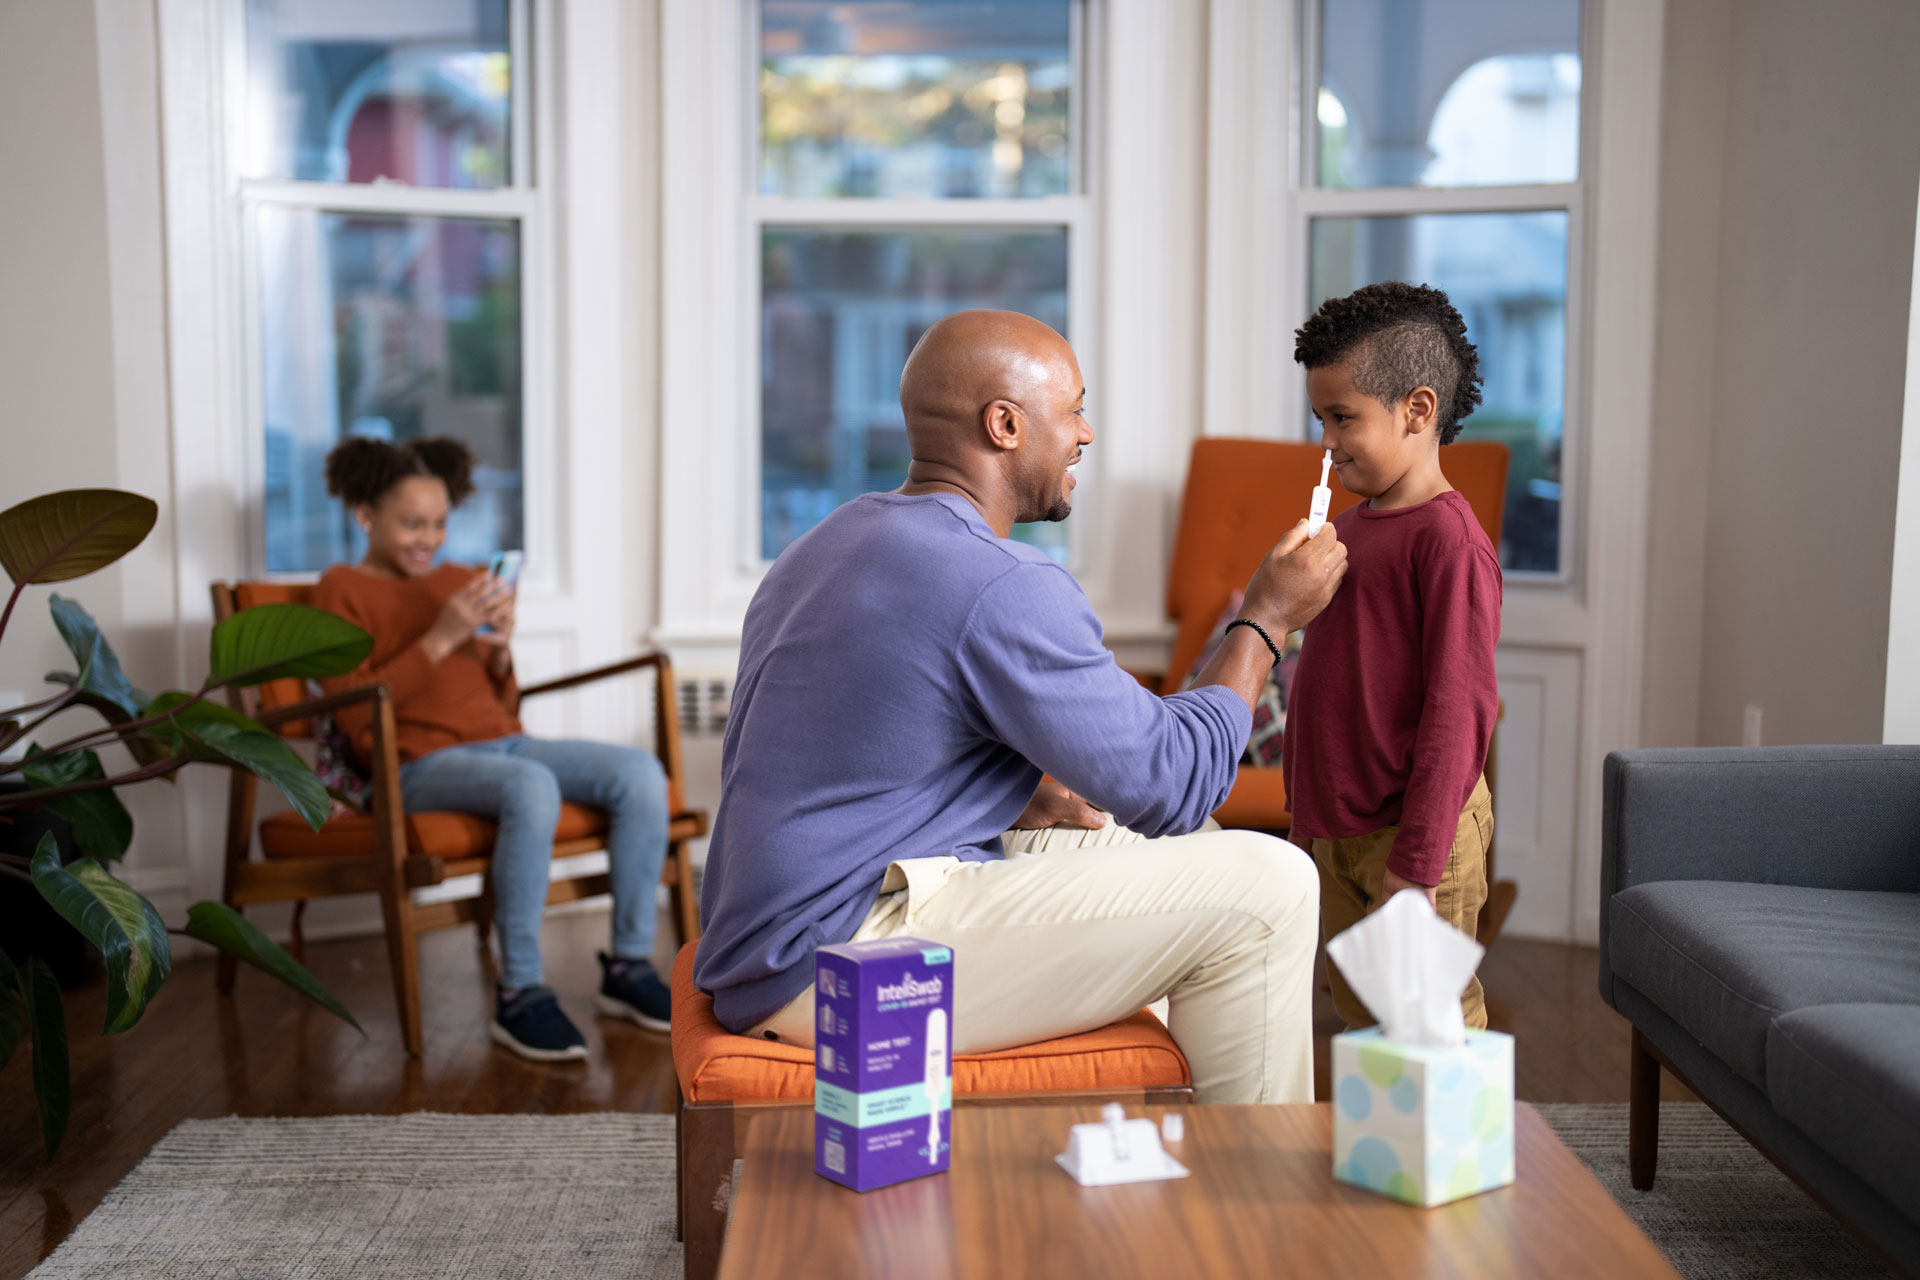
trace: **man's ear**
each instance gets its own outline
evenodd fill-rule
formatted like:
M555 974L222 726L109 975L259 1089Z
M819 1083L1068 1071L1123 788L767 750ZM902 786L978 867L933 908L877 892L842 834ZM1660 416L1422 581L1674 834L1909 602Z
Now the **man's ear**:
M1406 398L1408 431L1412 434L1420 434L1432 429L1437 421L1437 398L1431 387L1421 386L1414 389Z
M1027 426L1023 412L1017 404L1007 400L993 400L982 411L982 422L989 444L998 450L1011 451L1018 448L1023 441Z

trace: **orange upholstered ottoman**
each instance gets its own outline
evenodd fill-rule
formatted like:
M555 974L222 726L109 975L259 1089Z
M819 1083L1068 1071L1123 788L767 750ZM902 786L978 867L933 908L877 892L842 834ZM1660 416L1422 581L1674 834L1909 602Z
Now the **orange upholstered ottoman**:
M712 1000L693 985L694 944L681 948L672 973L672 1051L681 1098L678 1114L679 1220L688 1280L706 1280L717 1272L734 1160L744 1152L747 1123L755 1108L811 1106L814 1080L812 1049L731 1034L714 1017ZM1125 1020L1091 1032L985 1054L954 1056L953 1066L955 1103L1004 1102L1041 1095L1052 1100L1190 1102L1191 1078L1187 1061L1161 1022L1144 1009Z

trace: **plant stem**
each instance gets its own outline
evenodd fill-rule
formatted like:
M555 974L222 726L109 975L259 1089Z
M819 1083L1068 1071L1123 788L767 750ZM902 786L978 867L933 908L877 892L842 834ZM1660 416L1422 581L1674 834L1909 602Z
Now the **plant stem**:
M187 708L205 700L213 690L213 686L204 686L186 700L161 713L90 731L46 749L44 754L53 755L75 750L107 745L133 736L140 731L168 720Z
M67 707L77 697L78 689L73 688L45 702L22 708L21 711L30 711L53 704L34 720L19 725L11 732L0 734L0 753L32 733L34 729Z
M194 760L180 755L117 776L88 780L44 789L0 794L0 809L41 804L47 800L96 790L116 788L159 777L178 770Z
M0 610L0 636L4 635L8 621L14 608L24 589L25 583L16 583L7 601L4 610Z
M34 883L30 874L6 863L0 863L0 874L10 878L16 878L28 884Z

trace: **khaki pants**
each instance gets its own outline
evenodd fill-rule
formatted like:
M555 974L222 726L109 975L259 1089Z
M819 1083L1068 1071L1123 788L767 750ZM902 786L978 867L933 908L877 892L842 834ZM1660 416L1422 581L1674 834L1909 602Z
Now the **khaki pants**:
M954 1046L957 1053L979 1053L1076 1034L1112 1023L1163 997L1169 1000L1168 1028L1190 1062L1197 1101L1213 1103L1307 1102L1313 1100L1311 987L1318 904L1317 878L1308 854L1260 832L1212 830L1150 841L1111 823L1102 830L1063 828L1005 833L1006 858L982 863L942 857L895 862L855 941L904 935L940 942L955 952ZM812 987L750 1033L806 1046L813 1044L814 1004Z
M1400 827L1388 826L1361 836L1336 839L1315 838L1311 843L1321 882L1322 933L1326 939L1337 935L1383 904L1384 870ZM1477 783L1460 818L1452 847L1437 893L1437 915L1472 937L1487 896L1486 853L1491 840L1493 818L1490 793L1483 776ZM1334 965L1329 963L1328 970L1334 1005L1350 1030L1376 1023ZM1461 998L1467 1027L1483 1029L1488 1025L1482 987L1477 976L1471 978Z

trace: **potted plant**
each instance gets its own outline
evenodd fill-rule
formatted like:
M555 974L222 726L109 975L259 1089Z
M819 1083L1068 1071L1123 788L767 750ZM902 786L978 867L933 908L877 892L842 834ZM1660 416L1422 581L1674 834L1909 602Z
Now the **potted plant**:
M170 776L195 762L247 769L275 786L316 830L327 817L330 796L308 766L280 737L213 698L227 690L284 678L315 678L352 671L372 648L366 632L325 611L289 604L262 606L228 618L213 629L207 676L198 689L148 695L133 687L94 621L77 602L54 593L49 601L53 623L73 656L77 670L49 674L54 691L39 702L0 711L0 784L0 833L15 830L28 814L57 819L72 833L70 850L47 829L27 851L0 852L0 876L33 890L104 958L107 986L106 1035L134 1027L171 970L170 933L192 937L250 963L357 1028L351 1014L297 962L233 909L212 900L193 904L180 927L168 927L150 902L109 869L128 853L134 820L116 795L118 788ZM0 618L1 639L26 587L79 578L114 562L143 541L158 516L154 501L116 490L78 490L44 495L0 512L0 562L13 584ZM59 983L44 957L0 950L0 1068L23 1043L31 1043L33 1085L45 1150L50 1157L64 1136L71 1105L64 1008ZM111 774L98 752L113 745L126 749L133 767ZM94 722L74 733L69 712L93 712Z

